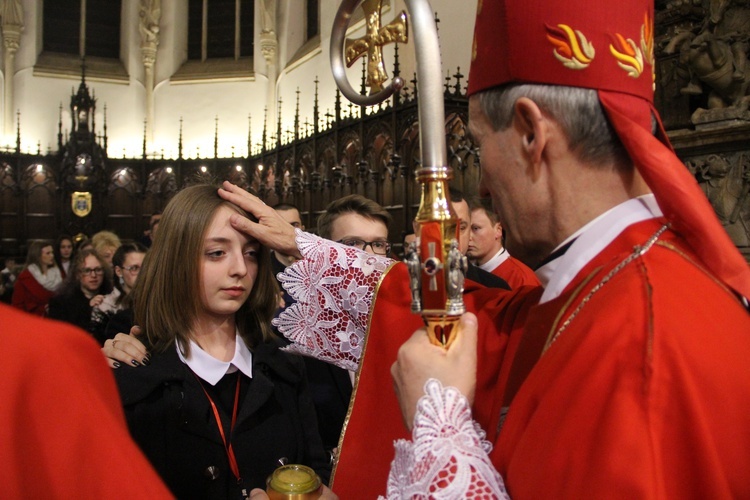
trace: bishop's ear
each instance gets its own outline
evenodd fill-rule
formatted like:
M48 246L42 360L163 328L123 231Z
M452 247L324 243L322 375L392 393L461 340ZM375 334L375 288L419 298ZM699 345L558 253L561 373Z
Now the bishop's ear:
M525 97L521 97L516 101L514 109L514 127L521 136L522 146L531 161L537 164L541 159L546 139L545 132L545 117L538 105L532 100Z

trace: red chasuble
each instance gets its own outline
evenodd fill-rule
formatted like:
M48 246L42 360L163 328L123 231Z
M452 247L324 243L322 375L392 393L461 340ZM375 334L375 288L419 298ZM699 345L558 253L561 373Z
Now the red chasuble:
M492 271L493 274L503 279L510 285L511 289L515 289L522 286L539 286L540 282L531 268L511 256L507 256L509 257Z
M616 267L634 253L635 246L642 247L664 222L663 218L630 226L576 276L560 297L531 309L523 340L548 348L535 365L520 366L529 374L516 395L491 456L513 498L750 498L750 371L750 316L733 294L704 270L679 236L667 230L645 254L633 258L617 272Z
M96 342L86 333L71 325L36 317L0 304L0 337L3 347L0 351L0 401L0 498L68 498L143 498L156 499L173 497L130 437L114 379Z
M420 315L411 313L411 296L408 273L405 265L397 263L386 272L378 288L348 417L345 422L340 445L338 464L334 472L332 489L341 498L373 498L385 494L390 464L394 456L393 441L400 438L409 438L393 388L390 370L399 348L423 323ZM479 354L478 380L473 417L488 431L488 439L494 440L502 404L502 386L496 382L501 375L501 364L508 343L517 343L521 325L529 305L536 303L542 290L525 288L516 292L485 288L467 279L465 297L467 309L478 316L480 328L478 350ZM498 318L501 309L505 314Z

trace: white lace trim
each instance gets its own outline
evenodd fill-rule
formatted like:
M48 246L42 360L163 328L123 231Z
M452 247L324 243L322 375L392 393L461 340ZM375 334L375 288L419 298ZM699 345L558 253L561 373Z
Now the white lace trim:
M453 499L462 498L485 499L509 499L502 478L492 464L488 455L493 446L485 439L486 434L472 418L468 400L454 387L443 387L439 380L429 379L425 385L425 395L419 400L412 433L412 442L403 439L395 442L395 457L391 465L387 489L387 499Z
M272 322L284 336L294 343L287 350L323 360L352 371L357 369L377 284L393 260L385 257L372 255L360 250L327 240L296 229L296 242L303 258L290 266L278 276L283 287L297 302L286 309Z

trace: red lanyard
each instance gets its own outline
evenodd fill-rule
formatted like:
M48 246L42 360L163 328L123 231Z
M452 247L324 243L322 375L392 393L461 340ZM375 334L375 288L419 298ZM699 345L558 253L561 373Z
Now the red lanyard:
M219 431L221 437L226 451L231 471L239 483L241 479L238 466L231 442L228 444L220 418L220 416L216 405L198 377L198 376L194 374L198 380L199 384L203 390L209 401L212 408ZM230 438L235 425L237 416L240 391L240 372L238 369L237 374L237 379L230 431Z

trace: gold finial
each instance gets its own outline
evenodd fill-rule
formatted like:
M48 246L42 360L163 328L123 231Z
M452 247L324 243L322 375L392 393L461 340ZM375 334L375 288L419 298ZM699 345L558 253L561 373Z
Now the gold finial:
M381 28L381 16L382 0L365 0L362 4L362 8L365 14L366 32L363 37L356 39L346 39L345 56L347 67L351 67L354 62L364 55L368 58L367 69L367 84L370 88L370 94L375 94L383 89L383 83L388 79L382 56L382 47L387 44L397 42L405 43L408 39L406 15L403 11L390 23Z

